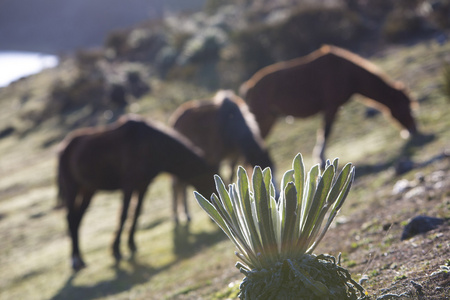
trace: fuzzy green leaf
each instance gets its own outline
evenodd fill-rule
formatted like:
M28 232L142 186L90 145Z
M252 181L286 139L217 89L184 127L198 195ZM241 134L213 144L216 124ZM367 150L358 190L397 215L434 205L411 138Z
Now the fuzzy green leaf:
M343 182L338 179L335 185L339 182L341 182L342 187L338 188L341 192L335 201L330 199L329 203L335 202L331 210L326 224L323 228L319 236L315 240L314 242L307 251L307 253L312 253L312 252L325 235L329 227L336 216L338 212L346 198L350 190L352 183L354 179L354 168L351 164L347 164L344 168L340 175L347 174Z
M296 187L298 204L300 204L303 198L304 191L305 175L305 169L302 156L299 152L299 154L297 154L293 161L294 179L294 183Z
M338 196L342 191L344 189L345 183L348 179L349 174L351 171L351 164L347 164L338 175L337 179L335 179L329 195L328 200L327 202L331 204L335 202L337 200Z
M334 175L334 167L329 166L325 171L320 179L315 193L312 202L310 209L308 213L307 223L304 229L308 233L308 226L310 227L317 223L319 214L321 209L326 201L328 195L330 190L331 185Z
M261 235L261 243L265 253L273 262L277 261L278 253L276 240L273 227L272 216L270 205L271 198L269 193L270 193L271 178L270 173L266 171L265 175L257 165L254 169L252 178L256 210L258 221L259 231Z
M289 256L291 252L291 248L295 245L296 238L294 238L295 227L297 216L296 210L297 206L297 192L294 183L290 181L287 185L284 192L286 201L285 210L284 214L285 214L284 218L285 222L283 227L282 238L281 252Z
M272 194L271 190L272 182L272 174L270 168L266 167L262 172L263 179L265 188L266 188L266 192L269 198Z
M251 233L247 224L246 218L243 210L242 203L239 198L235 184L231 184L233 185L230 185L230 194L229 192L233 205L234 205L237 218L238 222L238 226L242 234L243 235L247 245L251 250L252 253L256 255L257 251L254 247L252 242ZM255 265L259 265L256 259L254 262Z
M313 166L309 172L307 176L306 182L305 182L307 189L304 193L304 197L301 204L301 210L300 231L304 231L305 226L313 200L314 196L316 192L317 180L320 175L320 171L318 163L317 165Z
M216 209L211 203L200 194L198 192L194 191L194 195L198 203L202 208L211 218L224 232L230 239L234 243L235 243L235 239L233 235L230 231L228 227L225 222Z
M258 231L255 224L253 220L252 207L249 187L249 183L248 179L247 174L244 168L240 167L238 169L237 181L238 185L238 192L239 198L242 204L244 219L246 221L250 235L250 240L252 247L256 252L257 256L262 254L263 252L262 246L259 237Z
M227 191L225 185L219 175L214 175L215 185L221 201L229 216L233 221L234 225L235 224L237 223L236 216L233 205L232 204L230 196Z

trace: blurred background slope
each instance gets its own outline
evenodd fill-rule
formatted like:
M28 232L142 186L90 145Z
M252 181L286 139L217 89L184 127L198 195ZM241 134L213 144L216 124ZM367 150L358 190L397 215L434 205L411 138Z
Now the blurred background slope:
M155 18L170 11L196 10L202 7L203 0L128 0L125 6L123 0L79 0L75 1L67 0L1 0L0 5L0 50L7 50L41 52L54 54L71 51L78 48L97 46L101 45L106 34L113 29L127 27L148 19Z

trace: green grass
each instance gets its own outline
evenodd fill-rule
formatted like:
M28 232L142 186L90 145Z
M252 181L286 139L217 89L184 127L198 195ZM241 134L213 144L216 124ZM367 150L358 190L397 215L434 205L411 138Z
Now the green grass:
M241 280L243 276L235 268L234 247L196 204L192 196L189 200L193 218L189 227L175 227L171 218L171 195L168 175L159 176L151 186L145 202L136 237L139 250L134 260L129 260L125 242L121 245L126 259L115 267L110 247L117 222L121 201L120 193L101 193L96 196L84 218L81 230L81 248L88 267L76 274L71 273L69 257L70 249L64 210L53 210L56 199L55 173L56 165L56 145L45 148L46 142L61 136L63 132L53 118L34 128L29 128L30 121L22 118L24 111L38 110L46 91L43 87L57 75L49 71L27 80L23 85L0 89L0 130L11 123L18 129L14 134L0 140L0 299L210 299L214 294L217 299L224 299L234 292L228 290L229 283ZM341 163L352 161L356 166L356 181L339 217L353 218L366 209L384 207L384 198L390 195L393 183L400 178L394 175L391 168L398 158L406 142L399 138L399 130L382 115L366 120L364 116L365 106L353 100L343 108L333 130L327 153L329 158L339 157ZM437 136L432 142L410 149L411 159L420 163L429 161L450 145L450 109L447 100L439 89L442 62L449 59L450 45L439 47L433 44L428 46L424 43L409 47L401 47L376 58L375 62L395 78L405 80L415 98L425 99L417 112L420 128L427 133L433 133ZM298 152L302 152L308 169L314 163L311 157L317 128L322 124L319 116L290 123L280 120L267 141L277 167L278 180ZM156 83L155 92L134 106L134 112L165 122L175 106L186 100L207 95L206 91L182 85L171 86L167 83ZM370 251L377 247L384 248L372 237L379 232L379 227L370 227L361 239L356 248L333 249L329 245L331 235L326 235L318 253L332 251L349 253L348 264L357 267L365 264L351 251ZM19 107L20 98L27 93L31 95L29 101ZM377 281L385 273L369 269L369 275L377 274ZM429 164L420 169L421 173L432 170L435 165ZM448 205L440 208L442 214L448 216ZM406 173L403 178L414 179L414 173ZM389 234L385 242L395 245Z

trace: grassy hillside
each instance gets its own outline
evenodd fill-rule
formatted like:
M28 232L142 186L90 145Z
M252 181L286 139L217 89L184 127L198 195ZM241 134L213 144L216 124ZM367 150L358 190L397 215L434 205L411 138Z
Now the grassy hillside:
M119 193L101 193L96 196L84 218L81 230L81 248L88 267L77 273L72 272L69 259L70 247L63 210L55 210L56 196L55 178L57 142L65 135L68 129L60 124L74 124L74 120L90 113L84 110L60 118L55 116L40 123L32 122L34 114L46 101L48 84L67 75L67 69L62 68L49 70L0 90L0 131L5 133L0 142L0 299L225 299L236 295L237 285L243 276L235 268L234 247L190 198L193 221L188 225L175 226L171 219L171 195L168 175L161 175L152 184L144 206L136 236L139 251L135 259L126 259L116 266L112 257L110 248L121 202ZM400 139L398 128L381 115L366 120L364 106L357 101L352 101L342 109L330 140L327 157L340 157L341 164L350 161L356 165L357 179L336 224L326 236L316 253L329 253L335 256L342 252L342 263L356 279L369 276L364 285L373 300L385 293L408 294L412 299L449 299L450 290L448 274L439 266L449 264L450 250L448 225L405 241L400 241L402 227L413 217L419 214L450 218L450 117L449 99L442 94L442 67L450 58L450 43L440 46L431 40L413 45L392 47L370 58L393 78L403 80L421 104L416 114L421 130L435 137L413 143ZM315 132L322 122L318 116L310 119L289 121L280 120L267 142L277 167L278 177L287 169L296 153L303 152L307 166L312 166L311 152L315 141ZM189 99L207 96L210 92L196 87L174 82L167 83L154 79L152 92L129 109L163 123L178 104ZM403 157L414 163L414 169L402 175L395 175L394 167ZM394 184L404 178L413 186L397 195L393 193ZM412 284L411 280L423 286L424 298Z

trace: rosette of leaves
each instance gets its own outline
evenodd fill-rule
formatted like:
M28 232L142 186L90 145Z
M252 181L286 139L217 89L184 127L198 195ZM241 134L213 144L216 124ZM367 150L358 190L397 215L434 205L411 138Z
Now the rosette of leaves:
M218 195L213 194L210 201L195 191L196 200L232 241L239 250L235 252L240 261L235 266L246 276L240 286L239 299L363 299L367 297L363 288L351 278L350 274L330 255L316 255L312 253L324 236L347 196L354 178L354 167L349 163L338 173L338 159L327 161L324 172L316 165L306 174L302 156L298 154L293 161L293 168L284 173L281 184L280 197L276 200L271 171L268 167L263 170L258 166L254 168L251 184L244 168L239 167L237 173L237 183L230 184L227 189L221 178L216 175L215 182Z

